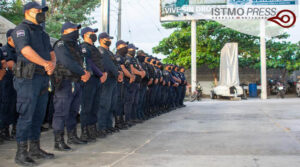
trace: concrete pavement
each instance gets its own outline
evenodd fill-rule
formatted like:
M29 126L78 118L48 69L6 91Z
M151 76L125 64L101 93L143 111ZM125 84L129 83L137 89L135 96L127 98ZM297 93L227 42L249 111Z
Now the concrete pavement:
M100 167L104 166L125 167L155 167L159 166L168 167L262 167L300 167L300 99L275 99L263 101L256 99L250 99L245 101L217 101L205 100L201 102L187 103L187 107L179 109L135 126L128 130L109 136L105 139L99 140L95 143L82 146L73 146L74 150L71 152L65 153L53 151L53 137L52 132L43 133L41 143L46 150L55 153L57 159L51 160L39 161L41 167L65 167L69 166L76 167ZM16 146L15 142L8 142L4 145L0 145L0 167L11 167L16 166L13 160L15 153Z

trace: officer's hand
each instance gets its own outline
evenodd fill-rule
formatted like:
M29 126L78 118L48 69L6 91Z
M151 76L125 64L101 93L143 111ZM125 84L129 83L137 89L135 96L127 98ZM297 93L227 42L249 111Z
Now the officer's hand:
M3 79L6 73L6 70L4 69L0 69L0 81Z
M158 82L158 79L155 79L155 84L159 83Z
M152 78L148 81L148 85L151 85L153 82L153 78Z
M8 66L7 67L7 62L4 60L1 61L2 67L2 69L6 69Z
M52 61L53 67L54 68L49 71L47 71L47 73L49 76L53 74L54 70L55 70L56 64L57 63L53 62Z
M53 73L54 69L55 69L55 65L50 61L46 61L45 65L44 63L44 68L48 75Z
M129 83L133 83L135 80L135 75L132 74L130 78L130 79Z
M106 81L108 73L107 75L107 72L104 72L102 76L101 78L100 76L100 82L103 83Z
M168 83L169 88L171 85L170 80Z
M145 71L141 71L142 75L141 74L141 78L144 78L146 76L146 72Z
M123 72L119 71L118 82L123 82Z
M163 86L165 86L166 82L164 80L163 82Z
M81 76L81 80L84 82L87 82L89 79L91 75L89 74L91 73L85 70L85 72L84 70L85 74Z

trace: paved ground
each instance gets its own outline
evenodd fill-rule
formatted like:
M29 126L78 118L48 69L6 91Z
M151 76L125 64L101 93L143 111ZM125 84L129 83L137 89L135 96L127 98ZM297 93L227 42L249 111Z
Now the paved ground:
M96 143L78 147L74 147L73 151L68 153L64 153L53 151L53 136L51 132L44 133L42 139L43 148L56 154L56 160L40 161L40 166L47 167L64 167L68 166L77 167L98 167L105 166L128 167L148 167L152 166L179 167L280 167L300 167L300 99L275 99L264 101L251 99L246 101L206 101L191 103L187 103L187 107L172 112L161 116L138 125L130 129L97 141ZM16 165L13 162L15 151L15 143L11 142L5 145L0 145L0 167L12 167Z

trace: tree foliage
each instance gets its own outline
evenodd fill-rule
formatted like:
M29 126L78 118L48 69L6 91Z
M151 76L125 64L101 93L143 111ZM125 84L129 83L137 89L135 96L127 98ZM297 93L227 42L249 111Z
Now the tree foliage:
M221 24L214 21L197 21L197 65L206 65L215 75L220 63L220 52L224 45L229 42L237 42L239 46L239 66L243 67L260 68L260 42L258 37L245 34L239 32L226 27ZM171 63L188 67L190 67L191 61L191 51L190 47L191 41L191 27L189 22L172 22L168 23L164 23L162 26L167 29L174 29L174 32L168 37L160 41L159 45L153 48L153 52L163 54L168 56L163 61L166 63ZM268 68L285 68L289 71L293 71L299 68L299 44L293 44L289 42L279 42L283 39L287 39L288 35L284 34L267 41L267 62Z
M75 23L79 23L85 25L91 25L97 21L92 17L90 17L91 12L95 10L95 8L99 6L101 2L100 0L46 0L46 3L49 8L46 19L46 30L50 35L51 37L60 38L60 31L62 24L66 21L70 21ZM34 0L13 0L9 1L0 1L0 14L15 24L19 24L23 20L24 16L23 9L23 4Z

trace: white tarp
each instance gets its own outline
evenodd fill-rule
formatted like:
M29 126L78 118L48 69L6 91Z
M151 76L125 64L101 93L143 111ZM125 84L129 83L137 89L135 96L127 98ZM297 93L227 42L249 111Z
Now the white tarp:
M226 43L224 47L223 47L221 51L220 66L219 85L222 86L230 86L228 87L235 86L239 86L239 80L238 61L238 43Z
M239 85L239 81L238 60L238 43L226 43L224 47L222 48L221 52L220 65L219 84L215 89L214 87L214 91L217 95L226 96L235 96L232 94L230 94L230 87L234 86L237 90L237 95L241 95L243 93L242 89Z

